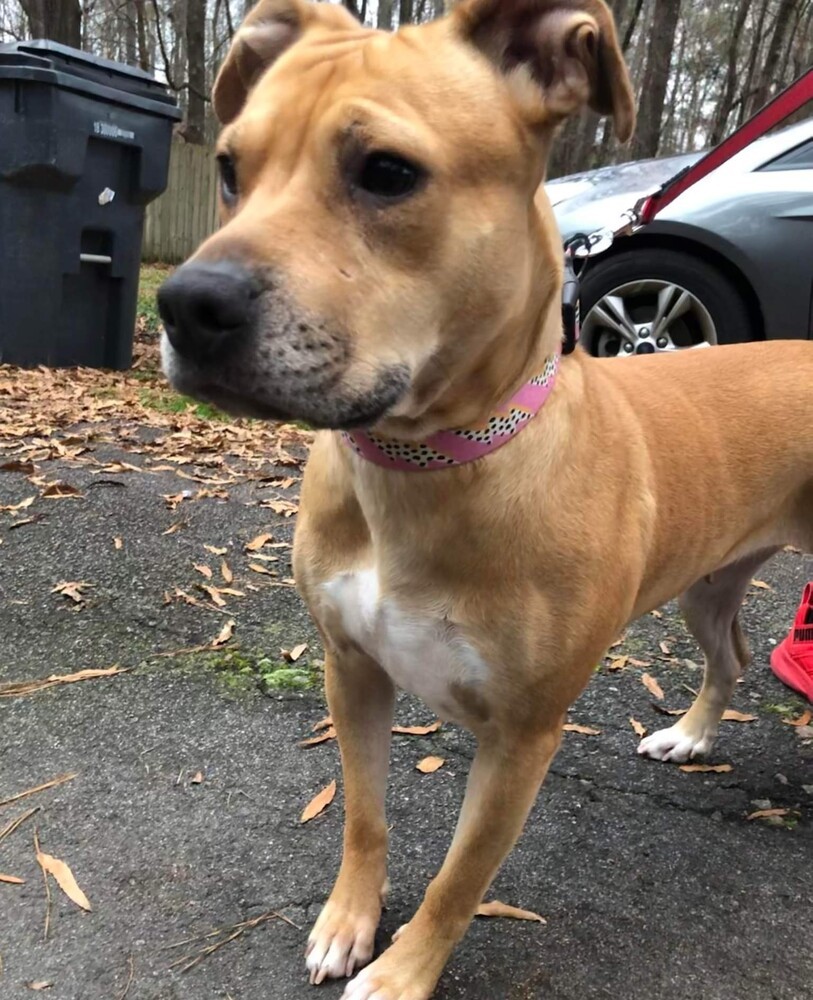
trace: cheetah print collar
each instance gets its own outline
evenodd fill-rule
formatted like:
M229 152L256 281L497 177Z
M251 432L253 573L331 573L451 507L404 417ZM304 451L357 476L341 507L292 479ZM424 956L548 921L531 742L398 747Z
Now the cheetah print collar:
M363 430L342 433L343 441L361 457L383 467L403 471L430 471L462 465L480 458L499 448L520 432L542 407L552 391L558 372L560 357L558 353L548 359L542 372L523 386L517 393L481 425L459 430L441 431L420 442L406 442L389 439Z

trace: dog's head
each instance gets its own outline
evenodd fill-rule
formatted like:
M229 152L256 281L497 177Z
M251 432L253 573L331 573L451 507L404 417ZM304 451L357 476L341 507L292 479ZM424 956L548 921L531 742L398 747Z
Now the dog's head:
M561 248L547 201L538 191L555 126L585 105L614 117L618 136L628 138L634 126L633 98L611 16L602 0L465 0L443 20L389 34L364 29L340 6L292 0L260 0L237 34L215 83L212 103L223 128L218 145L222 226L163 286L158 300L167 333L163 344L165 369L177 388L239 414L303 420L329 428L369 426L404 436L454 424L461 385L498 401L542 336L556 340Z

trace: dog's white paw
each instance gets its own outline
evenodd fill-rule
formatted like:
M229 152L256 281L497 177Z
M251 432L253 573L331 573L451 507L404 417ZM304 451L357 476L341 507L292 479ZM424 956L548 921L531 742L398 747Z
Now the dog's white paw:
M696 732L678 723L672 727L656 732L642 740L638 747L638 754L666 762L684 763L692 759L707 755L712 749L716 734L704 731Z
M329 978L342 978L351 976L355 971L370 962L373 955L377 915L353 913L329 901L323 909L309 937L306 952L306 963L311 985L317 985Z

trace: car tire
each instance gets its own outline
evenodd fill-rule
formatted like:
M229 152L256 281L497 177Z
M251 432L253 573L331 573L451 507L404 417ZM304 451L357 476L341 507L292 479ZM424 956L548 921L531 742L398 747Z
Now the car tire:
M640 247L634 250L628 250L605 259L598 258L588 264L582 276L580 295L583 332L582 346L590 353L605 356L613 352L599 349L608 339L590 320L591 310L607 295L619 289L649 282L655 288L658 282L671 284L688 292L697 301L692 305L702 317L702 325L707 335L700 337L710 343L727 344L756 340L757 335L744 298L730 280L713 265L683 252L666 249ZM709 317L713 326L713 333L708 327ZM681 331L688 338L690 331ZM674 346L690 346L685 343Z

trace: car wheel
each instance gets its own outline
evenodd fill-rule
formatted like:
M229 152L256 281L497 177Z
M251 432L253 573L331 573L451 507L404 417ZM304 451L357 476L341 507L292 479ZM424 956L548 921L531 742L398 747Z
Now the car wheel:
M600 357L633 356L753 340L755 335L744 300L729 280L713 266L682 252L642 247L588 264L581 282L582 345L590 354Z

